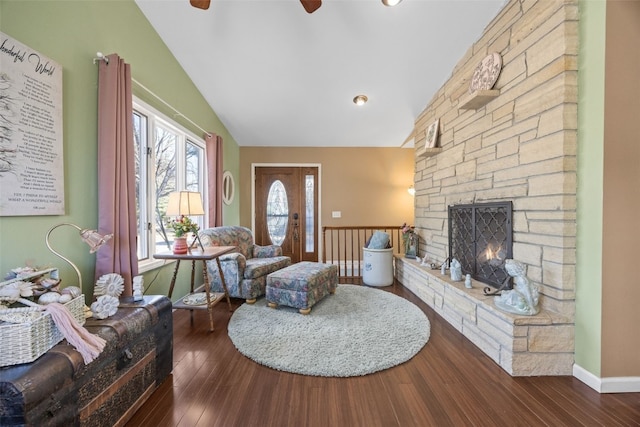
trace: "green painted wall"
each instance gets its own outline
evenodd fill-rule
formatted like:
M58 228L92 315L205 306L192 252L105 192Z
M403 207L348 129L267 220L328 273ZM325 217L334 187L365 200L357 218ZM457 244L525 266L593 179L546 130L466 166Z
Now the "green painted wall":
M604 105L605 37L606 3L602 1L580 1L579 95L578 114L578 158L577 233L576 310L575 363L596 376L601 377L602 333L602 246L603 212Z
M92 60L98 50L106 54L117 53L131 65L133 78L199 125L222 136L224 140L224 168L239 177L239 148L233 139L132 0L82 1L23 1L0 0L0 31L59 63L63 68L63 117L66 215L60 216L0 217L0 273L3 277L11 268L26 265L60 267L63 280L68 284L76 283L74 270L47 250L43 239L49 227L62 222L71 222L87 228L95 228L97 224L97 87L98 67ZM51 238L55 247L80 267L84 284L83 289L89 298L92 294L95 259L69 226L54 231ZM145 273L145 287L153 282L147 294L166 294L172 269L170 265L161 269ZM225 206L223 213L225 224L239 224L239 197L229 206ZM174 116L173 112L134 85L135 94L159 110ZM188 288L188 268L184 268L173 297L184 295ZM186 122L180 123L198 135L203 133Z

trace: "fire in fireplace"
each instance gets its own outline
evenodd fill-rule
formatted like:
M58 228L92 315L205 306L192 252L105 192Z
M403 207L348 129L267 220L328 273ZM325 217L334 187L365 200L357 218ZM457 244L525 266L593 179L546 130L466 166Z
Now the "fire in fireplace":
M463 274L470 274L473 278L496 288L508 289L512 287L508 282L509 276L504 269L504 260L512 257L512 202L497 202L459 205L448 206L449 244L449 260L456 259L461 263Z

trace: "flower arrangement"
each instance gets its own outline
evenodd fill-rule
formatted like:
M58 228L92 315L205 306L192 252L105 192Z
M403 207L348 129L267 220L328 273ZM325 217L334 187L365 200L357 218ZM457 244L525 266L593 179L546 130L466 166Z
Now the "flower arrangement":
M181 237L190 232L195 233L199 232L199 227L197 223L193 222L190 218L182 215L176 219L169 222L169 226L174 230L175 237Z
M403 242L406 246L408 242L409 241L414 238L415 232L414 228L404 223L401 228Z

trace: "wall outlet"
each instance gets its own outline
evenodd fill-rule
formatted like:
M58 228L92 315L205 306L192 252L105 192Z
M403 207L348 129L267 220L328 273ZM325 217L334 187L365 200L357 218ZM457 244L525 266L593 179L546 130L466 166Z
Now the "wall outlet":
M341 211L332 211L332 218L341 218Z

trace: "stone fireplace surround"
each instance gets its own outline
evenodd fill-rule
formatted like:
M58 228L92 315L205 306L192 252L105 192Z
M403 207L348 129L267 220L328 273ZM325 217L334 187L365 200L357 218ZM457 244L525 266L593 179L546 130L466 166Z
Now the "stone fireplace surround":
M415 229L420 237L420 253L439 265L448 257L447 207L451 205L509 200L513 201L513 258L527 266L527 278L539 287L541 313L535 316L519 316L499 311L475 280L471 289L415 262L401 257L396 258L396 277L508 372L515 376L552 375L571 375L574 359L576 240L578 1L558 2L509 0L454 68L451 75L416 120L413 133L416 153L415 174ZM480 61L493 51L502 56L503 66L494 88L496 96L470 103L469 80ZM439 124L437 149L425 150L426 129L437 120Z

